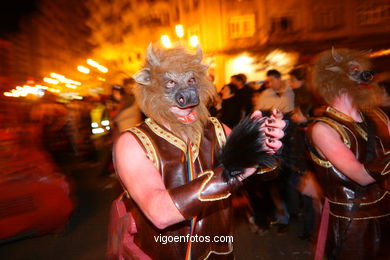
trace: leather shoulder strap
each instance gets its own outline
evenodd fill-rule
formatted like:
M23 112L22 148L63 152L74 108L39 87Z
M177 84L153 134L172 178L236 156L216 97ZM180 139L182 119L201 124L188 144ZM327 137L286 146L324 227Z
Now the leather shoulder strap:
M345 145L349 148L351 147L351 142L349 137L347 133L341 124L340 124L334 120L328 117L315 117L311 118L312 123L313 122L321 122L325 123L331 127L339 134ZM321 157L313 146L310 141L306 139L307 145L308 149L309 147L310 156L313 161L320 166L325 168L329 168L333 166L330 161L324 160ZM311 127L308 131L310 132Z
M214 129L220 148L226 143L226 134L223 127L222 123L216 118L214 117L210 117L209 119L212 123L214 125Z
M346 131L341 124L334 120L328 117L315 117L311 119L313 120L311 121L319 121L325 123L334 129L339 134L345 145L349 148L351 147L351 141Z
M137 138L139 142L143 147L149 160L153 163L159 172L160 168L159 159L155 148L150 138L141 128L137 127L133 127L126 130L130 132Z

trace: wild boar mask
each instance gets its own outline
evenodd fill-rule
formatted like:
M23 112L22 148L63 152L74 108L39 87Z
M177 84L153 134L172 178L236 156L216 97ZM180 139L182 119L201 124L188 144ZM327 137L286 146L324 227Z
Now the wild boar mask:
M151 43L147 49L147 56L144 68L133 76L138 85L135 90L136 96L141 109L146 115L178 136L184 139L188 138L194 142L196 135L202 134L203 128L208 119L209 115L207 105L210 99L216 94L216 90L210 81L207 75L207 66L201 64L202 56L202 51L200 47L197 48L196 54L191 54L180 46L168 49L160 47L154 48Z
M317 58L314 65L312 76L313 89L329 104L339 95L342 93L347 93L352 99L353 104L360 109L367 109L375 105L378 89L371 86L370 83L373 78L373 73L370 69L371 65L367 57L367 53L357 51L348 49L336 49L332 48L332 50L326 51L320 54Z

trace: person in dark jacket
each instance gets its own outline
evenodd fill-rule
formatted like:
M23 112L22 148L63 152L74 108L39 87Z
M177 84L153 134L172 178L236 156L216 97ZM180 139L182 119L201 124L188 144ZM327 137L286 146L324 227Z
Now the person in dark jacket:
M225 124L231 128L232 128L240 121L241 113L240 115L239 103L235 96L235 95L237 91L237 87L233 84L229 83L231 84L224 85L222 89L221 90L222 104L221 111L221 121Z

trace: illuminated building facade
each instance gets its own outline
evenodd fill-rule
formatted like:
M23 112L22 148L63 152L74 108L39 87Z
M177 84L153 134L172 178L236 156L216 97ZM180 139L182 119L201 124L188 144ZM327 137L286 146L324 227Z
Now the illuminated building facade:
M360 49L388 49L390 45L390 38L385 36L390 34L390 2L385 0L348 0L344 1L332 0L327 1L305 0L290 0L282 1L260 0L182 0L176 0L180 13L180 22L187 30L187 34L199 34L199 40L205 52L213 56L217 86L226 83L232 73L248 73L249 79L258 79L262 75L253 72L265 71L269 66L265 66L259 62L276 49L299 54L299 62L307 62L314 54L332 47L346 47ZM233 66L237 58L242 61L239 67L245 67L252 64L252 71L243 71L236 70Z
M210 66L210 73L215 76L215 84L219 88L228 81L230 76L237 73L246 73L249 80L264 80L264 71L272 67L286 73L293 64L309 61L314 54L334 46L378 51L390 47L390 38L385 36L390 34L390 2L386 0L331 0L327 1L309 0L281 0L277 1L265 0L118 0L112 1L90 0L85 1L69 0L40 0L39 11L31 17L25 17L21 24L21 32L10 36L7 40L12 45L8 48L11 61L10 74L15 81L24 82L27 77L42 78L54 71L78 81L87 82L93 73L96 79L102 77L92 68L90 74L84 74L77 70L77 66L86 66L85 61L90 56L109 68L110 72L105 75L105 83L90 81L91 88L98 83L109 89L109 84L121 84L123 79L129 77L138 70L144 61L145 50L148 44L163 39L188 45L200 43L204 52L205 60ZM389 56L384 56L385 52L375 58L383 68ZM176 25L181 25L179 32Z

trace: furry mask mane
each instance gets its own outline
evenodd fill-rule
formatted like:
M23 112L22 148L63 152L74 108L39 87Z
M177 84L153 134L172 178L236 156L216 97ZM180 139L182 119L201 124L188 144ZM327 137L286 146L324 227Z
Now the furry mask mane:
M326 103L331 104L338 95L345 93L351 97L354 105L361 109L365 109L375 104L375 94L377 90L369 86L370 81L373 79L373 73L371 70L371 64L367 57L367 53L349 49L333 49L331 50L320 53L315 62L312 75L312 85L314 90L323 98Z
M184 48L180 46L168 49L160 46L154 47L150 44L147 50L147 57L144 67L137 73L133 77L138 84L135 90L137 100L143 112L158 123L166 127L172 132L183 139L188 138L193 142L198 134L202 134L204 124L207 122L209 115L206 105L211 98L216 94L216 90L209 80L207 73L207 66L201 63L202 57L202 51L199 45L195 54L191 54Z

